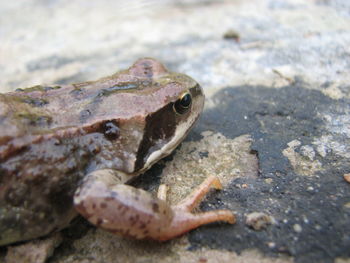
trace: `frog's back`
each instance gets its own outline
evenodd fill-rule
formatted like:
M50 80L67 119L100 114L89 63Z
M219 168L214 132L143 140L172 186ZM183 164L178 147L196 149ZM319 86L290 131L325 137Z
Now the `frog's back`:
M54 230L65 227L76 214L72 205L73 195L82 178L91 171L99 169L113 169L132 176L142 172L177 145L198 117L204 102L204 98L197 83L185 75L168 72L159 62L151 59L141 59L127 70L97 81L63 86L38 86L5 94L0 94L0 245L33 238L44 235ZM193 96L197 96L196 105L196 114L178 114L174 112L176 102L182 100L183 93L188 91L190 86L193 90Z
M111 162L110 158L115 157L114 168L122 170L134 169L126 167L124 163L119 161L123 159L124 149L115 146L119 141L110 140L114 135L109 132L109 138L104 134L107 123L113 120L111 128L123 129L127 132L132 129L140 141L142 136L137 135L137 125L127 122L119 127L116 120L121 121L136 113L130 111L126 112L121 110L132 94L124 96L113 96L113 103L119 104L123 107L106 108L112 101L108 102L108 97L100 93L102 89L96 89L93 83L85 83L78 86L71 85L53 89L26 90L0 95L0 245L32 238L65 227L76 214L73 208L72 197L80 181L88 171ZM135 146L135 152L138 142L134 138ZM128 147L133 147L131 142Z
M122 119L121 116L129 116L115 107L108 111L108 97L103 97L103 87L110 84L111 80L105 79L104 83L96 82L62 86L46 87L38 86L5 94L0 94L0 245L33 238L66 226L76 214L72 205L72 197L81 179L93 166L104 165L106 158L98 156L102 148L106 148L105 154L113 155L115 148L104 134L101 128L108 120ZM118 96L113 96L114 102L118 101Z
M78 157L66 158L70 154L74 154L72 150L73 145L64 145L67 143L54 138L50 113L45 107L46 103L44 98L38 98L39 91L29 92L16 92L0 95L0 229L0 245L27 239L51 232L55 228L65 227L76 214L71 205L73 194L79 180L82 175L78 172L80 163L75 163Z

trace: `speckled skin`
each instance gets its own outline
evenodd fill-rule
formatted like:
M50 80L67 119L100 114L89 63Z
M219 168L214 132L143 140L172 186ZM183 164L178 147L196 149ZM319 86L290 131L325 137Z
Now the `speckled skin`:
M127 219L123 217L123 211L118 210L122 222L128 220L128 224L118 231L113 227L106 226L106 219L98 214L108 214L92 207L118 206L118 202L142 197L143 202L139 202L139 208L164 213L165 217L161 221L165 223L172 220L172 210L163 201L152 197L140 190L121 185L146 170L157 161L167 155L181 142L195 122L202 110L204 102L204 96L200 87L194 80L185 75L168 72L161 63L152 59L140 59L129 69L96 81L64 86L38 86L5 94L0 94L0 245L36 238L65 227L79 212L94 224L103 226L109 230L138 238L148 237L134 232L130 229L131 215L127 212ZM189 94L192 100L189 106L179 114L177 107L185 94ZM133 202L127 209L135 211L133 218L134 222L141 215L137 211L137 202ZM109 200L108 204L98 199L102 195ZM160 222L156 221L153 225L148 225L148 232Z
M108 170L98 170L85 177L82 184L77 190L74 198L75 208L86 218L93 224L111 232L136 239L151 239L159 241L166 241L189 231L201 225L218 221L223 221L233 224L236 220L231 211L225 210L217 210L201 213L193 214L192 211L202 199L212 186L217 189L222 189L222 185L216 176L209 177L186 198L176 205L171 206L166 203L166 193L158 194L158 198L153 197L151 194L141 189L137 189L127 185L119 184L115 171Z

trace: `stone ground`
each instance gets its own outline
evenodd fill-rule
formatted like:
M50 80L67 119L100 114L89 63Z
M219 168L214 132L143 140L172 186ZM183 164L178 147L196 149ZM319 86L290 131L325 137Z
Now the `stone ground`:
M99 230L80 219L62 233L63 240L48 262L53 263L118 262L333 262L341 263L350 262L350 185L344 178L350 171L350 2L341 0L268 0L234 1L186 0L120 1L18 0L0 2L0 91L4 92L38 84L62 84L96 79L127 67L139 57L154 57L164 62L170 69L188 74L201 83L207 96L205 109L199 123L175 153L154 167L135 183L154 192L161 181L171 186L170 201L175 202L184 196L207 176L217 174L224 183L224 191L211 193L201 206L202 210L225 208L235 210L238 220L235 225L213 224L197 229L178 239L163 244L123 239ZM0 262L4 260L7 248L1 248ZM254 218L253 212L264 213Z

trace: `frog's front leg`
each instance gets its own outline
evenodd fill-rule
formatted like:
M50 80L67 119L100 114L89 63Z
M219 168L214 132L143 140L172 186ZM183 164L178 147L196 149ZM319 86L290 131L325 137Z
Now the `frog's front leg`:
M203 213L193 214L191 211L209 190L212 185L216 188L221 188L221 184L216 177L210 177L206 180L190 195L177 205L171 206L166 203L164 190L160 196L161 198L154 197L149 193L143 190L135 188L131 186L120 184L111 170L101 170L88 175L80 187L76 192L74 198L74 203L76 210L93 224L109 231L138 239L152 239L162 241L168 240L204 224L219 221L224 221L230 223L235 223L235 216L229 210L217 210Z

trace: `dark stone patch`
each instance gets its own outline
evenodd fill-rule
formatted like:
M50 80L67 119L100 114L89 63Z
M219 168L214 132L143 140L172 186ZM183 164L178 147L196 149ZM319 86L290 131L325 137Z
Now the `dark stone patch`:
M105 208L107 208L107 204L103 202L103 203L100 204L100 207L104 209Z
M343 134L329 132L326 128L320 112L327 112L335 116L349 114L349 99L333 100L316 90L305 89L301 82L279 89L272 89L265 87L245 86L231 87L220 91L214 97L217 106L205 112L193 134L208 130L222 133L227 137L232 139L243 134L250 134L254 139L252 148L258 155L260 168L260 172L257 178L237 178L225 190L209 196L210 203L203 203L202 210L229 208L236 212L238 219L236 225L213 224L192 231L189 235L192 250L204 246L234 251L238 253L246 249L256 248L273 257L281 253L293 256L296 263L323 262L333 262L336 257L350 257L350 209L344 208L344 204L350 200L349 184L344 181L342 175L350 171L349 160L338 156L331 152L324 158L317 154L315 158L321 162L324 169L313 177L302 176L294 172L287 158L283 156L282 152L290 141L297 139L304 145L310 145L314 138L323 135L331 135L336 140L349 145L349 139ZM255 211L267 213L277 219L277 224L269 226L263 231L255 231L246 226L244 215ZM296 232L293 227L297 224L301 226L301 232ZM238 188L242 184L247 184L249 188ZM268 178L273 179L270 184L264 180Z

